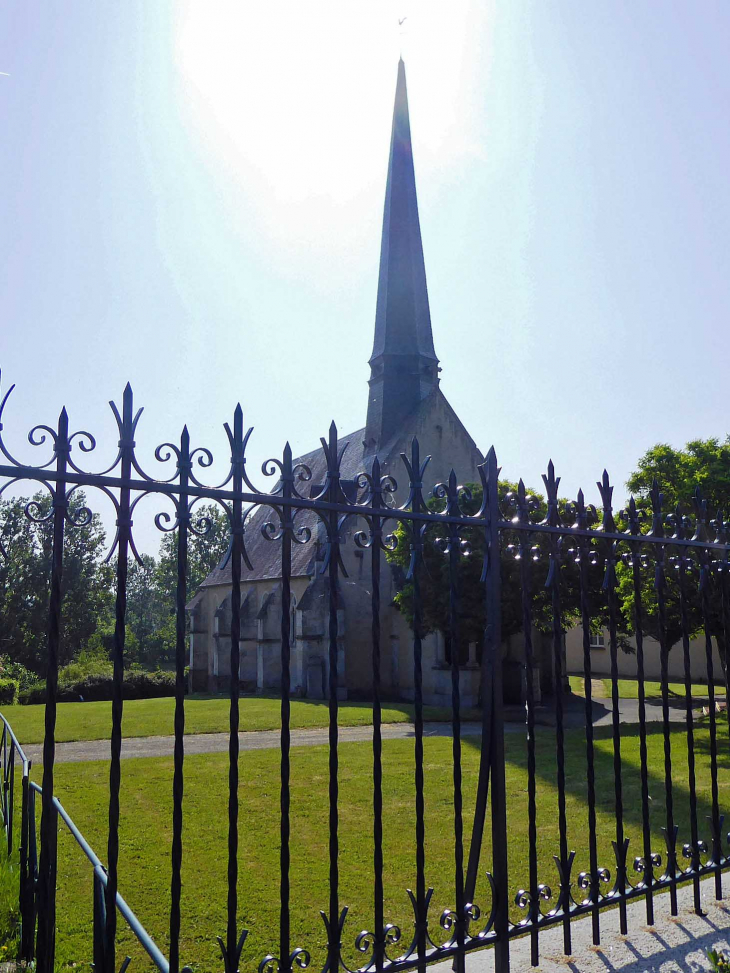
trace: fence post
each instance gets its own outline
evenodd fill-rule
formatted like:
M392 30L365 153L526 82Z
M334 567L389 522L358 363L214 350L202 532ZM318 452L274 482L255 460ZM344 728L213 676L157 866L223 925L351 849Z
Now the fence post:
M59 417L58 430L55 439L55 450L57 479L52 493L53 529L53 544L48 636L48 657L47 664L41 824L41 849L38 892L38 907L37 960L39 973L53 973L54 966L56 874L57 814L53 803L54 781L56 705L61 618L64 530L68 504L65 481L70 445L68 435L68 417L64 407Z
M30 761L28 761L22 780L21 833L19 852L20 863L19 882L19 909L21 920L21 934L20 959L27 962L33 958L34 921L33 909L34 899L34 876L31 876L29 866L29 842L31 814L30 810L29 785Z
M188 495L186 489L191 471L189 432L186 425L182 431L178 459L180 491L176 509L178 525L177 550L176 621L176 647L175 654L176 672L174 730L175 736L173 790L173 828L171 861L172 865L170 923L170 973L178 973L179 966L180 907L182 886L181 875L182 856L184 735L185 721L184 703L185 633L186 619L185 612L188 554L188 531L191 519Z
M494 893L494 927L498 937L495 947L495 973L510 973L507 838L506 801L501 640L501 568L499 526L498 482L499 470L495 451L492 446L487 456L486 465L487 568L486 573L487 620L484 650L487 654L491 673L491 709L490 762L492 785L492 834Z

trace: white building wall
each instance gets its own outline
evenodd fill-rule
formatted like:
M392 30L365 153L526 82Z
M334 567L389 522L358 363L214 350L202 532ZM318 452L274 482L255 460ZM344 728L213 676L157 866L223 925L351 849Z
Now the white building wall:
M575 627L566 634L567 667L569 674L582 675L584 670L582 629ZM661 681L660 645L654 638L645 637L643 642L645 679L652 681ZM690 664L693 681L704 682L707 678L707 663L704 637L690 641ZM592 646L590 653L592 674L597 678L610 676L611 664L608 632L603 632L604 647ZM637 679L637 662L634 639L630 641L635 651L628 653L619 648L617 658L619 678ZM680 641L670 649L668 657L668 674L671 681L684 681L683 647ZM712 651L714 682L724 682L724 672L717 647L713 640Z

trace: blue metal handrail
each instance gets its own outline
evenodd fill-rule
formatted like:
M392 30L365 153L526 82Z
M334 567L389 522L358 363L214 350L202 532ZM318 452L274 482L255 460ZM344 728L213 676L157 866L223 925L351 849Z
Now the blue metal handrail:
M163 973L169 973L169 963L146 931L122 896L117 892L116 901L118 910L125 920L141 945L157 968ZM53 805L66 826L94 868L95 877L105 889L108 879L103 865L98 857L62 805L59 799L54 796ZM30 782L30 789L41 796L43 788L34 782Z
M8 852L12 851L12 817L15 755L16 751L23 767L23 802L21 818L21 867L20 910L22 927L21 942L22 959L33 958L33 937L36 913L35 888L37 877L37 862L35 832L35 795L43 795L42 787L29 779L31 764L5 716L0 712L3 727L0 741L2 797L1 807L5 829L8 834ZM103 946L103 930L96 927L104 924L103 891L107 887L108 879L104 866L59 800L55 795L51 801L55 812L62 820L93 867L95 900L101 904L99 914L95 908L95 951ZM160 973L169 973L169 962L151 938L121 894L116 892L116 907L140 944ZM129 960L128 956L123 966L125 970ZM8 739L10 743L10 753L8 756Z

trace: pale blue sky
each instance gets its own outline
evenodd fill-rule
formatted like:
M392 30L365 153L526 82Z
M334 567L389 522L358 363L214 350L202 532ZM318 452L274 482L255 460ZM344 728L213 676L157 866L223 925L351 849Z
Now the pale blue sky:
M563 477L562 494L592 486L605 465L620 485L647 446L727 433L727 313L730 296L730 138L728 133L730 4L660 0L459 0L397 4L391 0L293 0L271 4L197 0L108 2L1 0L0 13L0 89L0 359L4 383L18 383L6 416L5 436L23 457L26 429L68 407L73 427L91 428L105 457L117 442L107 403L130 380L145 411L137 439L153 470L152 448L188 423L194 442L226 455L221 427L239 399L252 426L252 466L280 450L287 437L299 453L313 447L333 416L344 433L364 424L389 131L399 45L406 59L419 199L436 350L442 362L442 388L483 450L494 442L506 476L537 486L550 456ZM144 548L156 548L151 506L136 522ZM398 13L409 15L402 39L395 24Z

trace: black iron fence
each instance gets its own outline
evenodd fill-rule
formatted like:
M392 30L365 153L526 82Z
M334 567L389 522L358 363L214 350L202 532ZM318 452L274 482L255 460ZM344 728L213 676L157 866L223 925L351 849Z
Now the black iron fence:
M111 403L119 434L118 455L103 473L90 473L72 455L93 453L95 441L87 432L70 432L65 409L55 428L37 425L28 436L33 445L50 449L46 463L33 467L16 461L0 435L2 493L29 479L50 493L54 544L49 606L47 695L42 787L30 781L30 765L6 721L2 739L2 810L11 853L13 846L13 804L16 756L22 767L20 862L23 955L47 973L54 963L58 818L68 827L93 867L95 968L116 973L117 912L122 914L159 970L180 971L185 703L187 554L190 532L205 533L208 523L194 512L200 500L217 501L229 519L231 587L227 903L227 927L219 939L225 973L236 973L247 934L238 924L246 875L239 875L239 785L246 780L246 763L239 758L239 655L242 575L251 511L264 507L271 511L261 530L280 550L281 606L281 727L277 955L262 956L259 969L286 973L310 965L311 944L295 944L291 932L291 582L293 545L310 543L314 518L327 534L321 569L328 579L328 841L329 897L321 912L327 939L325 973L342 967L347 910L340 887L339 811L338 620L344 527L359 520L355 543L369 553L372 669L372 929L356 937L364 971L404 971L447 958L463 971L468 953L492 945L500 973L509 969L510 940L528 934L536 965L541 930L560 923L566 952L571 953L571 920L591 916L594 942L599 942L602 910L617 905L620 932L627 932L627 902L642 897L650 925L655 894L667 889L676 915L678 884L692 882L695 908L700 909L700 878L711 875L718 899L730 857L723 848L715 685L727 672L714 672L713 647L728 644L730 547L723 512L710 512L697 491L692 519L682 509L665 513L660 486L615 518L608 474L599 481L600 511L586 505L582 493L568 505L560 500L552 463L543 479L547 500L543 507L523 488L499 499L497 457L492 449L481 467L479 508L454 476L434 488L430 504L424 483L428 463L415 439L403 461L409 494L396 506L394 477L382 475L377 458L345 492L339 475L342 456L334 423L322 444L327 470L324 485L305 493L311 471L294 461L289 447L263 469L279 481L271 493L254 485L245 466L247 441L240 405L225 428L230 445L230 470L222 484L207 486L197 475L213 462L208 450L192 448L185 428L178 443L159 446L155 457L177 467L167 481L148 476L134 450L139 415L128 385L120 410ZM174 522L158 514L157 526L177 530L176 691L168 962L119 895L119 834L126 594L128 559L137 555L132 529L139 499L152 495L169 498L175 506ZM116 511L116 534L109 557L117 564L107 860L103 866L54 795L56 700L63 603L64 533L90 521L90 509L69 515L69 500L80 488L99 490ZM413 931L404 938L386 914L383 795L381 573L384 559L399 540L410 552L414 705L413 793L415 832L412 888L406 890L413 910ZM453 879L431 888L427 879L424 753L423 548L432 540L448 562L448 631L451 677ZM508 579L516 591L522 618L528 839L524 888L510 896L508 797L506 791L501 628L503 563L509 556L519 567ZM474 815L465 823L462 757L461 631L459 563L477 552L483 558L481 581L485 622L481 652L481 747ZM557 803L556 894L544 883L539 872L534 625L537 595L549 592L553 728ZM569 584L577 591L584 685L585 818L568 821L566 777L566 687L562 599ZM598 617L605 619L610 657L613 853L610 869L599 857L591 637ZM641 840L634 852L626 835L619 686L619 647L626 603L632 606L637 671ZM679 833L670 707L668 613L678 619L683 664L688 833ZM660 648L663 767L649 767L644 632L653 631ZM701 717L709 735L710 814L700 821L694 735L698 718L692 684L699 674L707 683L707 717ZM665 810L663 849L652 847L649 776L661 776ZM700 613L705 653L701 674L692 656L690 610ZM587 860L577 876L570 835L587 828ZM481 909L474 899L480 869L488 878L490 894ZM446 939L435 936L431 905L440 898L445 907L437 921ZM35 795L41 799L39 857L36 853ZM485 844L491 845L491 861L480 861ZM30 503L25 514L39 516Z

